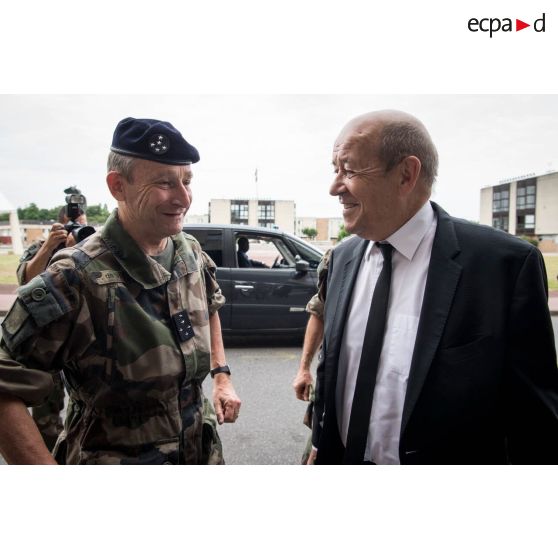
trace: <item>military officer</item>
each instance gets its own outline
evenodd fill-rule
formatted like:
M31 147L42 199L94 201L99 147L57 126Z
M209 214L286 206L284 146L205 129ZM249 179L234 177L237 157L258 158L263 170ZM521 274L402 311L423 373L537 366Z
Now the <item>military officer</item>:
M310 368L313 359L323 340L324 322L323 317L327 283L328 266L331 252L331 247L323 256L318 267L318 292L310 299L305 310L310 314L305 333L301 358L298 370L292 385L297 399L309 402L304 418L302 422L312 430L312 421L314 397L314 380ZM312 448L312 440L310 435L302 455L301 464L306 464Z
M201 385L208 373L213 377L213 399L218 423L236 421L241 404L232 385L224 351L218 312L225 300L215 279L215 265L192 236L182 234L182 221L191 203L191 165L199 160L199 154L170 123L157 120L125 118L115 128L108 164L107 185L118 206L102 229L77 246L57 252L46 271L18 290L18 297L2 324L3 333L0 349L0 450L9 463L132 464L195 464L215 462L215 432L204 418L205 401ZM71 404L63 435L51 456L25 407L42 403L52 386L52 371L62 369Z

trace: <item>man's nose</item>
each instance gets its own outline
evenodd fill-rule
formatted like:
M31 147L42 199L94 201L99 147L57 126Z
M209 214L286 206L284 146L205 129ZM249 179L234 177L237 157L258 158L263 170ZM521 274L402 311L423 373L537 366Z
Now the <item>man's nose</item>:
M333 196L337 196L345 191L345 187L341 173L336 173L334 179L331 185L329 190L329 194Z
M175 199L175 203L183 207L187 208L191 205L192 199L192 191L188 185L181 185L177 190L177 194Z

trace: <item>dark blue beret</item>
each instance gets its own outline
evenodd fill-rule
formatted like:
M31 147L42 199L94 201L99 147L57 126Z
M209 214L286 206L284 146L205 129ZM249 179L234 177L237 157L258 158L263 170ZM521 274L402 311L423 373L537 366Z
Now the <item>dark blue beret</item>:
M185 165L198 162L200 157L196 148L188 143L174 126L168 122L151 119L139 119L128 117L119 122L114 132L111 151L121 154L171 165Z

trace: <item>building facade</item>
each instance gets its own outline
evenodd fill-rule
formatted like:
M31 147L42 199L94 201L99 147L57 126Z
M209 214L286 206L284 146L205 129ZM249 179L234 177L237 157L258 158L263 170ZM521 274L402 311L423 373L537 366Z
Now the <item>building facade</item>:
M47 237L52 226L52 222L26 221L20 221L18 224L21 239L25 248L37 240ZM0 244L5 245L12 245L13 241L13 237L12 233L13 229L8 221L2 221L0 224Z
M236 199L211 199L209 206L209 222L219 224L241 224L271 228L277 228L290 233L295 233L295 202L291 200Z
M540 175L529 175L512 179L493 186L488 186L481 189L480 202L480 222L508 232L513 235L537 238L539 242L539 249L543 252L558 252L558 172L551 172Z

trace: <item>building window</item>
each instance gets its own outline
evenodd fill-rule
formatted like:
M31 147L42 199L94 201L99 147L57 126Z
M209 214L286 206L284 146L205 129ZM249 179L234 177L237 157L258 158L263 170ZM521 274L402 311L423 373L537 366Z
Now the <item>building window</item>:
M248 224L248 200L231 200L231 224Z
M519 181L517 187L517 209L534 209L536 201L536 179L530 179L528 180Z
M259 226L271 228L275 223L275 201L258 201L258 222Z
M510 189L510 183L504 184L494 187L493 191L492 208L492 215L493 227L508 232L509 228L509 211Z
M494 189L493 194L493 212L508 211L509 209L509 185L505 185L508 187L505 189Z
M533 233L535 229L535 215L531 213L529 214L522 214L517 216L517 224L516 231L518 234L525 233Z
M507 215L505 216L494 216L493 219L493 226L494 228L508 232L509 228L509 219Z

